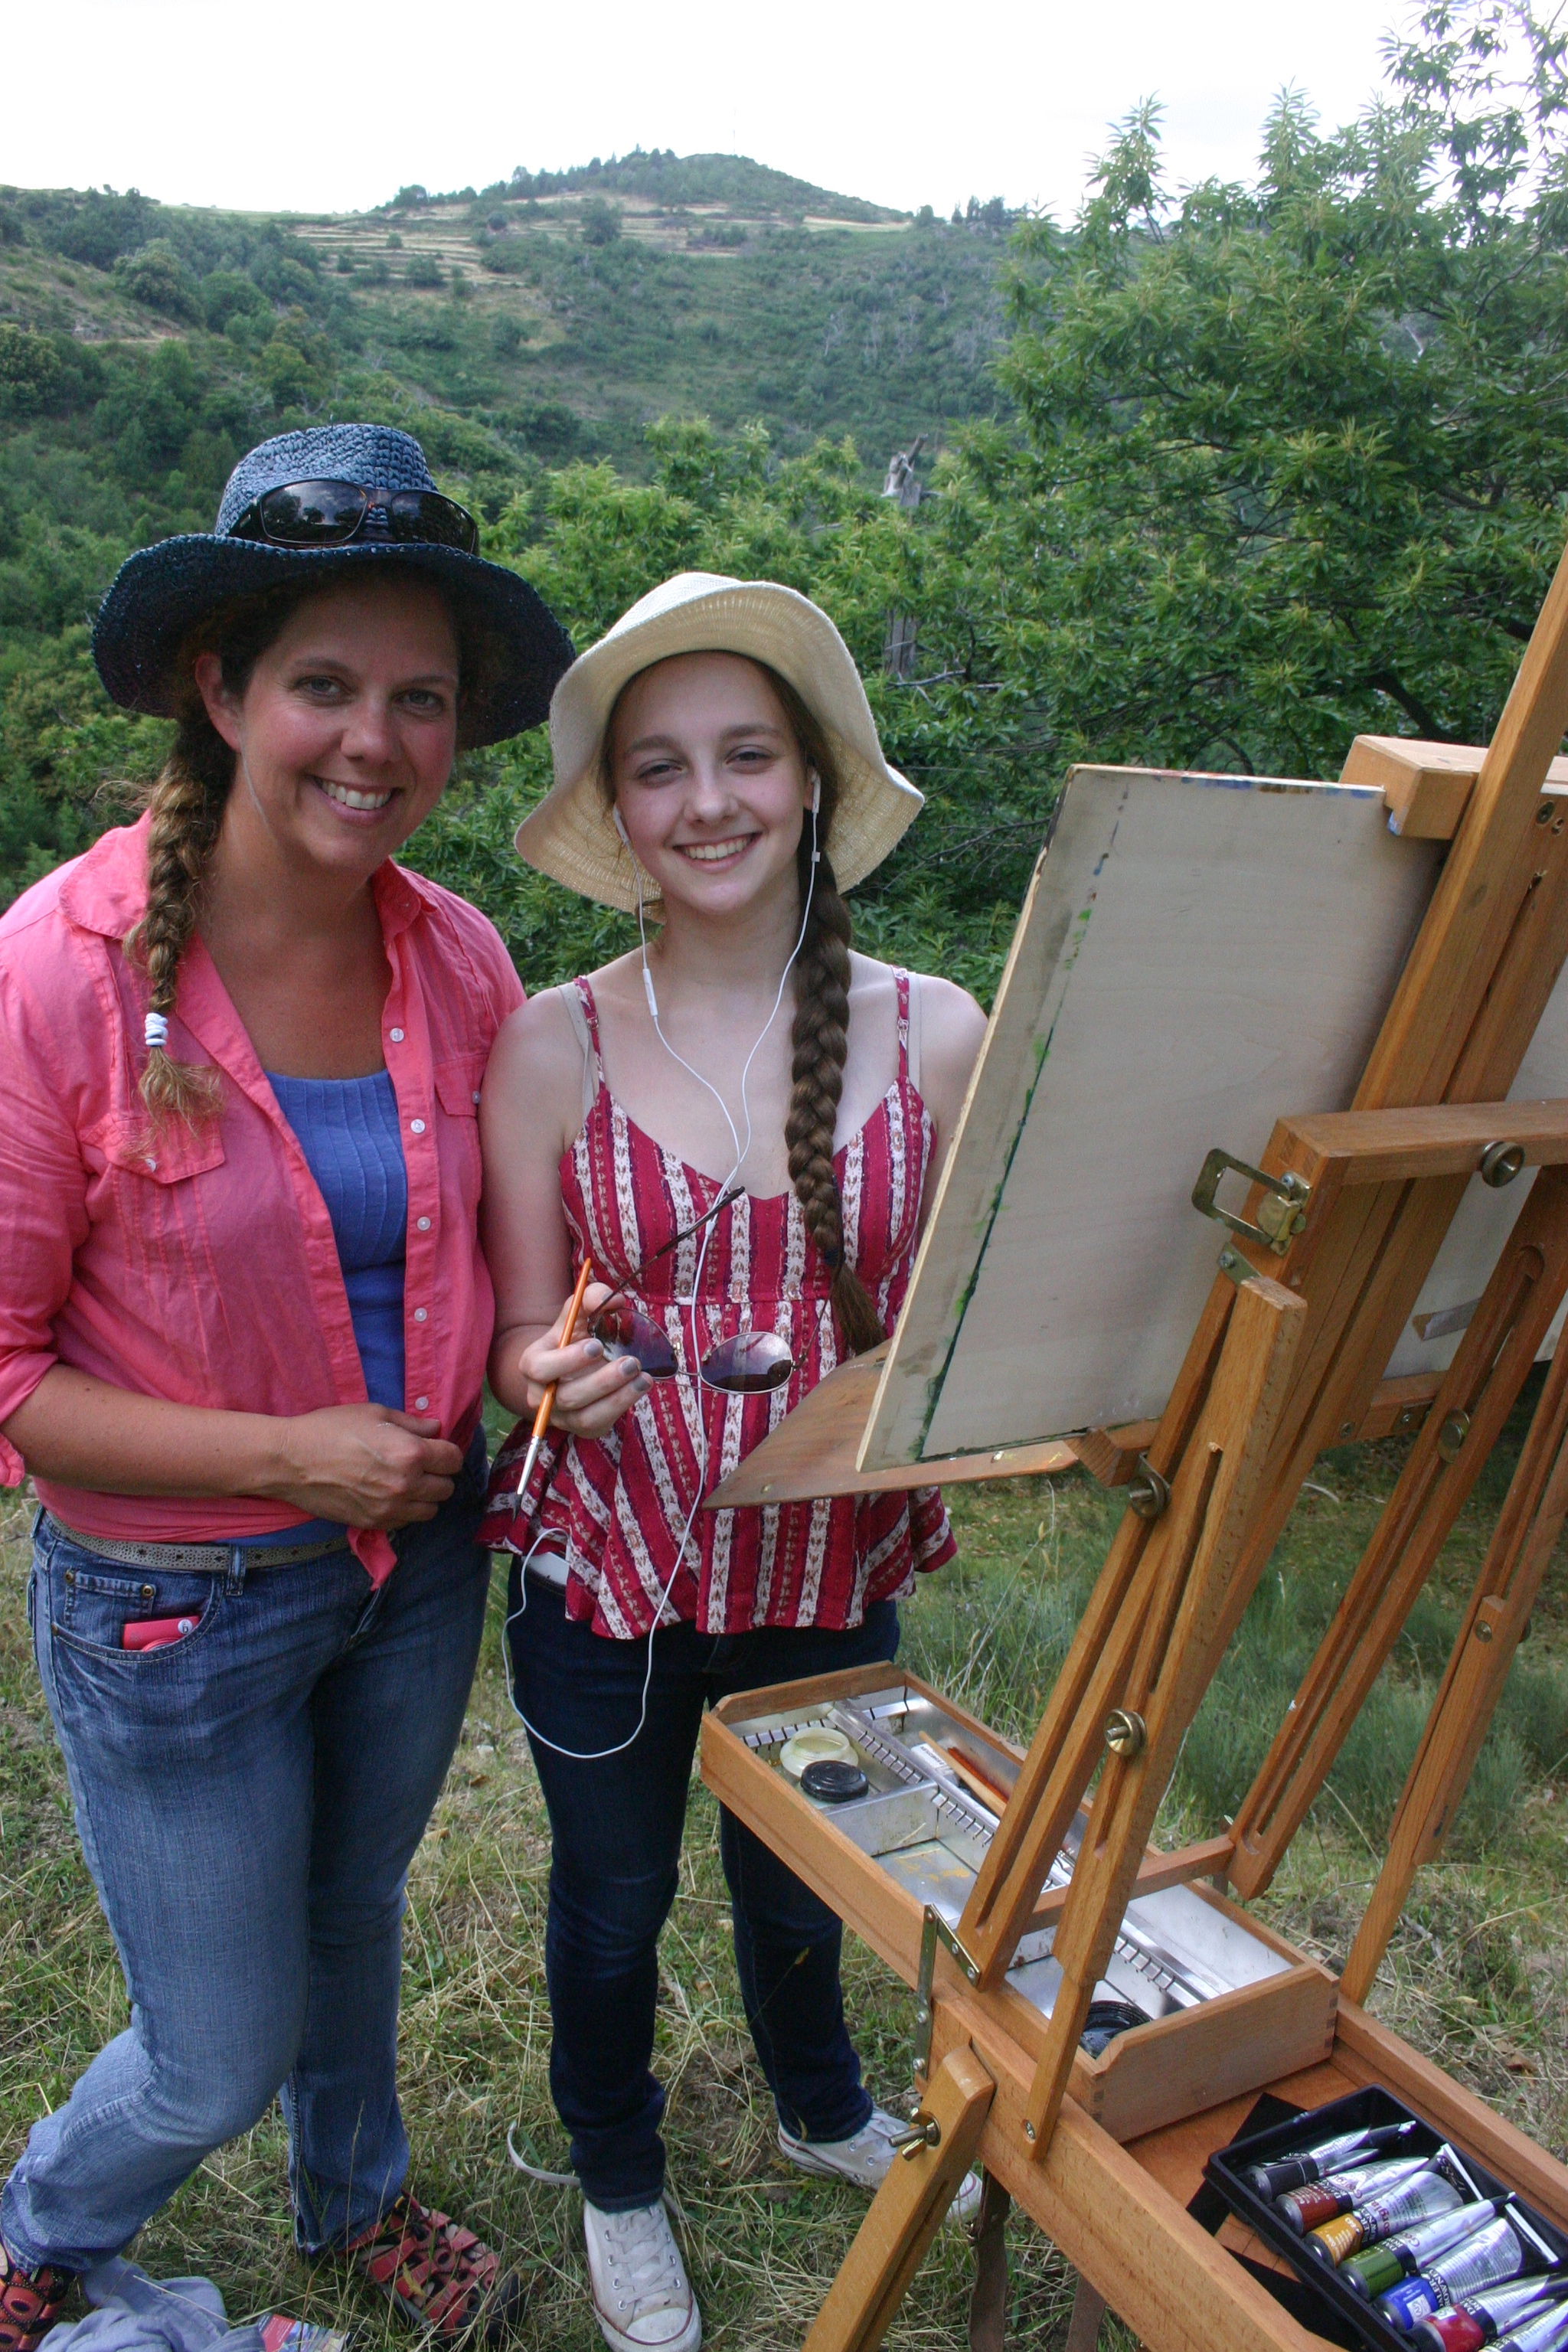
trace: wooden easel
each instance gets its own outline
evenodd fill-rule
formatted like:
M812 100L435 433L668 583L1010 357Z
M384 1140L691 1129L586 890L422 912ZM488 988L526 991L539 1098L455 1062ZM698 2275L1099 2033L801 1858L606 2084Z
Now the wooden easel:
M1244 1896L1265 1888L1324 1779L1500 1432L1568 1286L1568 1104L1503 1104L1568 950L1568 842L1560 799L1542 791L1568 721L1568 557L1563 558L1489 749L1467 795L1438 757L1433 791L1405 793L1405 821L1436 831L1446 792L1453 845L1349 1113L1279 1121L1248 1193L1139 1481L955 1933L928 1914L921 1987L918 2132L875 2201L807 2340L807 2352L868 2352L880 2339L966 2166L976 2158L1068 2255L1088 2284L1074 2335L1087 2346L1107 2302L1158 2352L1209 2352L1216 2345L1305 2352L1316 2342L1184 2210L1205 2152L1229 2138L1248 2102L1232 2099L1120 2147L1067 2094L1094 1987L1103 1972L1184 1738L1315 1457L1366 1426L1383 1372L1471 1175L1541 1171L1324 1641L1237 1820L1219 1867ZM1473 1763L1568 1504L1568 1348L1559 1350L1397 1813L1390 1851L1345 1971L1330 2056L1277 2086L1307 2105L1378 2079L1568 2225L1568 2173L1360 2011L1416 1868L1439 1844ZM1023 1933L1049 1915L1064 1982L1048 2018L1028 2032L1003 1981ZM1050 1864L1098 1769L1090 1822L1066 1895L1040 1899ZM704 1745L704 1773L727 1803L749 1801L719 1727ZM788 1857L811 1876L809 1823ZM1128 1449L1111 1445L1105 1467L1124 1476Z

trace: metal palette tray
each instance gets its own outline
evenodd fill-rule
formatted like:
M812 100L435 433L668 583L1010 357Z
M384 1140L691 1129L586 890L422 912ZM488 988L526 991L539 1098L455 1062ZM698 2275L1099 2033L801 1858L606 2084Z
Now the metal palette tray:
M866 1795L847 1802L816 1804L836 1827L917 1901L956 1927L1019 1768L1014 1754L978 1726L957 1720L916 1686L893 1681L887 1687L778 1713L730 1719L729 1727L759 1759L777 1769L784 1744L798 1731L829 1727L847 1738L868 1783ZM1250 1932L1239 1916L1180 1885L1136 1898L1128 1906L1096 2000L1139 2012L1130 2022L1152 2021L1289 1971L1293 1960ZM1023 1937L1006 1981L1037 2011L1049 2016L1062 1979L1051 1954L1053 1927ZM1057 1858L1047 1886L1067 1885L1086 1822L1079 1813Z

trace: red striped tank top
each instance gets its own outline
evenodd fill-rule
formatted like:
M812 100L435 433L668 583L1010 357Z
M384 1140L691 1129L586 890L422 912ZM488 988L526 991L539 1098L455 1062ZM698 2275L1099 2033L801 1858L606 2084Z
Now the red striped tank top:
M762 1200L743 1192L709 1225L660 1257L653 1254L716 1202L721 1186L655 1141L630 1119L605 1083L593 991L583 978L575 982L592 1044L595 1093L581 1130L559 1166L575 1264L591 1252L596 1279L628 1284L633 1303L667 1331L681 1373L656 1382L603 1438L547 1440L527 1498L517 1494L531 1420L519 1423L497 1457L480 1542L526 1555L538 1539L567 1560L566 1612L612 1639L646 1635L667 1585L660 1622L688 1622L714 1635L764 1626L844 1629L859 1623L868 1604L911 1591L914 1572L942 1565L956 1550L938 1489L694 1513L678 1563L678 1549L695 1497L717 1486L839 1361L827 1267L808 1234L794 1192ZM909 1285L934 1130L909 1067L910 975L897 972L899 1073L865 1124L836 1154L847 1253L891 1330ZM687 1368L721 1338L755 1327L779 1333L800 1361L787 1386L761 1395L727 1395L689 1378Z

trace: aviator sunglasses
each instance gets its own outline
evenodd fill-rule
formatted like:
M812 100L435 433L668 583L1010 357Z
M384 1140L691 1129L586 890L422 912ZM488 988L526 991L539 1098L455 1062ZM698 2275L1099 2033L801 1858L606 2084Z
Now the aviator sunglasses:
M374 510L394 542L433 544L475 554L479 544L479 527L473 516L458 503L433 490L369 488L348 480L311 479L275 487L252 501L233 525L228 536L296 547L343 545L358 535Z
M700 1360L697 1371L703 1384L728 1394L766 1393L784 1386L805 1357L793 1355L786 1342L775 1333L750 1329L721 1341ZM667 1333L630 1304L623 1283L589 1318L588 1328L612 1359L634 1359L645 1374L655 1381L678 1378L680 1369ZM725 1191L706 1213L651 1253L647 1265L692 1236L740 1196L742 1187Z

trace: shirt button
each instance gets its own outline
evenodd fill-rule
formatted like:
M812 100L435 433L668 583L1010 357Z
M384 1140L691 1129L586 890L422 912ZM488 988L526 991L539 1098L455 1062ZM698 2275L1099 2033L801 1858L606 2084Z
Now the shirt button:
M419 1307L415 1310L414 1319L420 1324L427 1320L427 1310L423 1307Z
M416 1411L422 1412L426 1411L428 1405L428 1398L423 1395L416 1398L415 1402Z
M426 1123L421 1118L415 1118L410 1122L411 1131L416 1134L424 1134L426 1128Z
M421 1232L429 1231L431 1223L430 1217L422 1215L416 1221L416 1229Z
M471 1100L477 1105L480 1102L480 1095L479 1091L476 1089L472 1093Z
M399 1043L404 1042L405 1033L401 1027L394 1027L389 1032L391 1042Z

